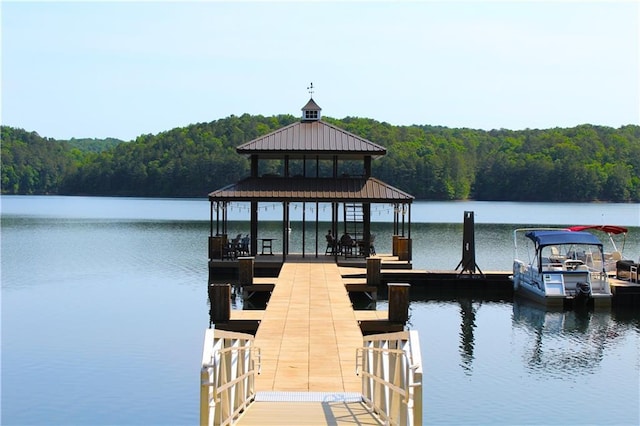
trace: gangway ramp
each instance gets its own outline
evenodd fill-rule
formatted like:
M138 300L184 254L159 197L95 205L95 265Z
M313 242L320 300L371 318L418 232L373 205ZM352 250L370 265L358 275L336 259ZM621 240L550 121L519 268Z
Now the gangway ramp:
M282 393L276 393L258 394L257 398L236 424L241 425L279 426L290 425L380 425L384 424L378 417L374 415L362 401L360 393L352 394L345 394L325 392L310 392L306 393L288 392Z

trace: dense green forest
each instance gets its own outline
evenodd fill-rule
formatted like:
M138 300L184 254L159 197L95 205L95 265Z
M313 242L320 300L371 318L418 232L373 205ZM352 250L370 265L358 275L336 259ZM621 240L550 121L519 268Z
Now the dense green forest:
M72 139L64 141L73 147L78 149L81 151L97 152L101 152L110 149L123 142L122 140L113 138L102 139L90 138L83 138L79 139L73 138Z
M372 163L374 176L413 195L418 199L439 200L586 201L640 202L640 126L628 125L616 129L602 126L584 125L568 128L513 130L482 130L422 125L396 126L370 119L350 117L339 119L323 117L326 121L387 148L388 155ZM111 139L78 139L59 141L17 128L2 126L2 194L44 194L185 197L204 197L208 193L249 175L249 161L235 152L236 146L296 121L296 117L285 115L266 117L246 114L170 130L156 135L148 134L127 142Z

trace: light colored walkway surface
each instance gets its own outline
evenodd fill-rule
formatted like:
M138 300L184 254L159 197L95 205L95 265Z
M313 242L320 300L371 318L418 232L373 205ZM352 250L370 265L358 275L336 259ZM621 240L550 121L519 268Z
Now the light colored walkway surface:
M239 424L252 424L264 426L271 425L294 425L298 426L309 425L379 425L383 424L370 413L361 402L354 402L350 403L338 401L332 402L254 402L249 409L240 419Z
M361 392L361 378L355 375L356 349L362 346L363 338L338 268L335 263L284 263L256 335L255 345L261 349L262 371L257 378L256 391L348 392ZM321 403L309 403L319 410L328 409Z

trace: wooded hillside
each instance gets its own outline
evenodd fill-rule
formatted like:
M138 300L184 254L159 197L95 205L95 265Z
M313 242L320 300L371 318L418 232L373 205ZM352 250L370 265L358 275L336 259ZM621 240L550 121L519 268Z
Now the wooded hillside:
M630 125L616 129L602 126L586 125L568 128L487 131L422 125L398 126L363 118L348 117L340 120L324 117L324 120L387 148L388 155L372 163L374 176L421 199L438 200L466 199L528 201L589 201L640 202L640 126ZM207 193L239 180L249 174L249 162L235 152L235 146L299 120L291 115L267 117L246 114L170 130L156 135L142 135L129 143L112 140L86 140L58 141L19 129L2 126L2 194L45 194L180 197L205 197Z

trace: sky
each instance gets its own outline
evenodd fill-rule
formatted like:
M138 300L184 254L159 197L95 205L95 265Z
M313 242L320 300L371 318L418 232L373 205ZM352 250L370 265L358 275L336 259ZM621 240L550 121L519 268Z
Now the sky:
M124 140L245 113L267 116L286 114L298 116L311 95L307 89L313 83L313 97L326 117L364 117L396 125L416 124L481 129L510 129L570 127L586 123L614 127L640 123L640 1L345 1L337 2L321 1L63 2L2 1L1 8L1 124L20 128L56 139L113 137Z

